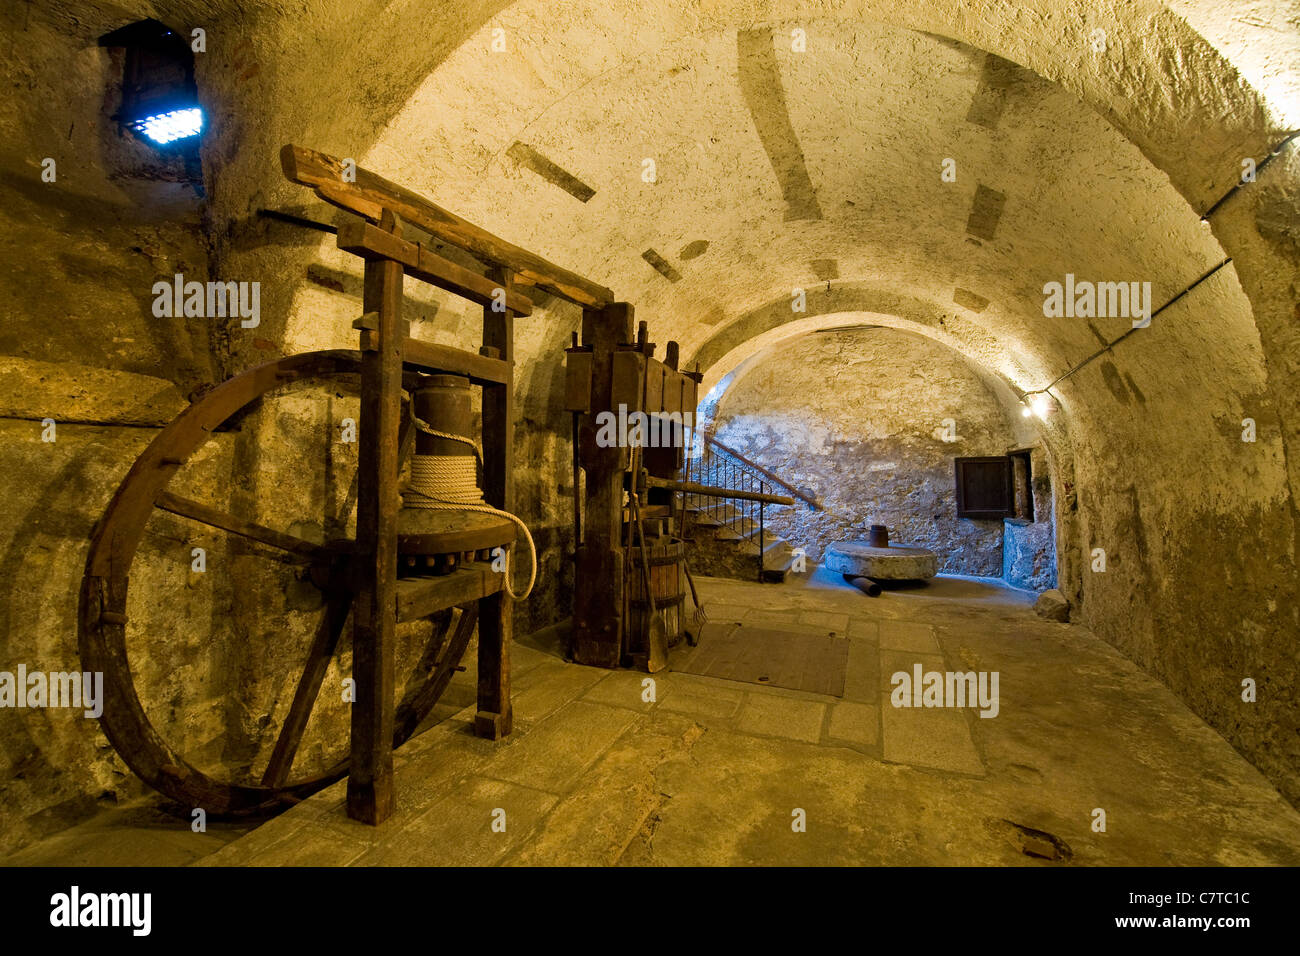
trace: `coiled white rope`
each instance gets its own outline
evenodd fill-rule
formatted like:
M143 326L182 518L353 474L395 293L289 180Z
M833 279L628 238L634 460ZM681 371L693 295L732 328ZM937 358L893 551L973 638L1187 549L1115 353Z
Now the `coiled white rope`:
M519 596L512 590L510 577L512 544L506 548L505 591L513 601L522 601L529 596L536 580L537 560L534 542L525 523L515 515L487 504L478 485L476 465L482 462L481 449L472 439L434 429L413 414L412 421L419 430L433 436L470 445L475 457L413 454L411 458L411 480L403 496L404 506L429 510L473 511L509 518L523 533L530 552L530 573L527 588Z

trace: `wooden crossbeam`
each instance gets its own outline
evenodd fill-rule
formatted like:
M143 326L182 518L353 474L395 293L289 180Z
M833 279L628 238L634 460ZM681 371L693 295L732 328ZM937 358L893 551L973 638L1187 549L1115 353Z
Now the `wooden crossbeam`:
M475 385L509 385L512 381L512 367L510 363L497 358L475 354L453 347L424 342L408 337L403 344L403 362L429 372L453 373L467 375Z
M492 305L500 287L489 279L439 256L416 243L407 241L366 222L348 222L338 228L338 249L356 254L366 259L388 258L401 263L407 275L464 297L484 307ZM511 290L506 292L504 306L521 315L531 315L533 303L525 296Z
M588 308L599 308L614 301L614 295L609 289L504 240L438 206L426 198L360 167L345 167L341 160L314 150L289 144L282 147L281 160L284 173L290 181L311 187L327 202L376 222L380 221L383 209L389 209L407 222L444 241L461 248L488 262L510 269L526 284L535 285L554 295Z
M705 496L761 502L782 505L793 505L796 500L792 497L768 493L752 492L716 486L710 486L697 483L658 478L650 475L646 480L647 487L664 489Z
M471 562L446 575L398 578L396 593L397 621L402 622L422 619L441 609L462 605L498 593L503 585L503 573L493 571L489 563Z

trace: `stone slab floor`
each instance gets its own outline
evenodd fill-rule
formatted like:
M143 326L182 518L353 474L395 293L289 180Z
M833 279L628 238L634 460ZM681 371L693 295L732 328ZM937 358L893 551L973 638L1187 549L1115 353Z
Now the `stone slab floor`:
M939 577L925 590L889 592L873 600L820 570L805 580L773 586L700 578L709 620L781 626L846 636L851 644L843 699L663 671L655 676L655 701L643 701L645 674L565 664L559 628L536 635L514 646L515 734L497 743L472 737L473 666L455 680L442 718L395 756L399 811L384 827L372 828L349 821L343 812L343 781L235 840L214 834L196 857L202 865L1215 865L1300 864L1300 816L1241 756L1158 683L1080 626L1043 622L1030 609L1030 596L982 579ZM999 671L1000 713L983 720L976 710L892 708L889 675L919 662L928 671ZM27 852L22 862L72 862L52 846ZM1092 830L1097 808L1105 811L1105 833ZM203 839L182 826L170 839ZM793 828L797 809L807 821L803 833ZM151 857L136 838L135 859Z

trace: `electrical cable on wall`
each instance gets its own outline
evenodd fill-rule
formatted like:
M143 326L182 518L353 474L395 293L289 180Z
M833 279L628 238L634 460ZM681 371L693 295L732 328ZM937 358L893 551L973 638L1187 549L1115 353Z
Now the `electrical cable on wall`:
M1089 364L1135 332L1138 328L1131 328L1103 347L1069 369L1043 388L1027 391L1021 395L1021 402L1027 402L1031 396L1049 393L1052 388ZM1211 268L1153 312L1150 316L1151 320L1230 263L1232 258L1228 257ZM1205 211L1200 220L1208 225L1209 217L1217 211L1244 186L1256 180L1244 181L1240 180ZM1281 141L1255 168L1255 177L1291 143L1300 137L1300 131L1294 131Z

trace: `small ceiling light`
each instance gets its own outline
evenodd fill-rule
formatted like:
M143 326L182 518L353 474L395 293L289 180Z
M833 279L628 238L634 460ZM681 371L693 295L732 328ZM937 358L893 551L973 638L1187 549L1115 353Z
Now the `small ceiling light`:
M159 146L179 142L193 142L203 127L203 113L199 104L194 74L193 52L184 38L160 22L148 18L100 37L99 46L125 48L125 57L121 108L114 118L120 124Z
M1048 395L1040 392L1032 395L1029 400L1029 409L1034 415L1040 419L1045 419L1050 409L1050 399Z

